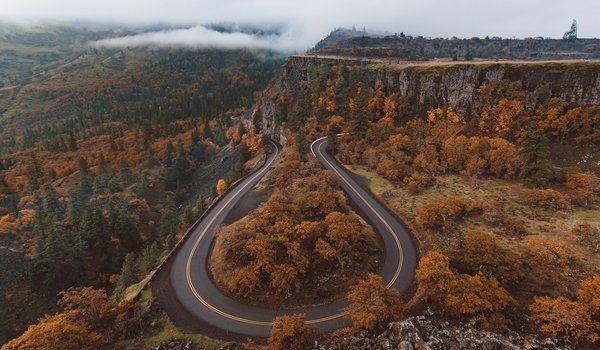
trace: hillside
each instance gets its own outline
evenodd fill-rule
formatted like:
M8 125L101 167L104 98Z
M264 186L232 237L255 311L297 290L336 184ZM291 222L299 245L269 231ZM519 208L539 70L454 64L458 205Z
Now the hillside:
M596 320L595 308L587 309L582 290L598 282L599 197L600 185L597 148L600 141L599 66L596 61L492 62L390 62L386 60L307 55L289 57L281 73L268 87L254 112L264 132L284 142L297 144L299 138L292 135L290 129L310 140L327 133L331 152L351 170L365 179L375 195L410 226L419 247L421 262L417 274L418 289L406 304L407 314L416 316L429 309L451 323L470 322L470 327L503 333L508 329L526 335L541 333L552 337L557 344L567 344L565 337L585 348L590 346L597 334L592 325L576 335L567 330L545 326L553 316L568 325L569 312L557 309L554 303L569 302L572 308L582 307L583 318ZM349 136L335 137L338 132L347 132Z
M145 277L216 195L216 184L220 177L231 183L247 172L245 162L260 154L261 136L246 117L246 109L252 102L254 93L263 89L281 63L280 56L271 52L252 52L244 50L129 49L101 50L88 47L88 41L128 32L107 27L81 29L75 26L52 26L40 28L4 28L0 53L7 65L2 70L0 97L0 141L1 175L0 264L7 269L0 277L0 344L16 336L41 315L55 312L56 293L73 286L93 286L121 298L127 287Z
M494 59L527 60L572 59L600 59L600 39L574 39L570 40L543 38L510 39L493 37L463 39L457 38L430 38L406 36L403 34L391 36L375 36L370 34L354 35L345 38L334 35L335 31L322 45L318 45L312 52L320 54L353 57L399 59L415 61L424 61L443 58L455 60Z
M356 30L335 30L310 53L286 58L269 50L154 48L95 49L86 45L89 40L136 32L132 29L56 27L26 29L0 25L3 63L0 92L0 338L3 350L29 348L101 349L253 349L265 343L271 349L360 349L364 348L509 349L528 346L544 349L594 349L600 337L600 66L597 57L598 40L574 40L428 39L399 36L371 36ZM395 228L414 247L408 260ZM223 326L219 321L250 328L247 332ZM232 30L226 25L212 25L218 32ZM196 315L215 313L214 321ZM202 292L212 292L210 301L203 298ZM318 322L332 322L325 326L316 331ZM217 339L246 341L226 344ZM250 25L248 32L264 33Z

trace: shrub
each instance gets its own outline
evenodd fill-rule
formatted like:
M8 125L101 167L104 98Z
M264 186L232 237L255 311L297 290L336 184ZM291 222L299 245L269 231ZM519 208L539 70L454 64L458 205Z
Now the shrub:
M473 200L461 197L456 197L454 198L438 200L427 205L422 208L417 217L417 222L424 227L428 229L445 231L454 227L467 216L475 212L478 208L477 203Z
M578 261L578 257L570 246L561 240L538 235L527 239L524 244L526 248L528 248L530 258L539 266L560 268L571 267Z
M408 191L413 194L419 193L435 184L435 178L429 175L422 173L418 172L414 172L411 176L404 179L404 182Z
M523 191L523 199L526 204L531 205L538 207L547 209L560 210L564 210L569 208L569 203L566 196L559 192L555 190L549 189L528 189Z
M584 244L588 246L595 252L600 252L600 230L587 222L581 222L571 230L571 233L576 236L579 242Z
M517 218L511 217L507 217L503 219L503 225L506 233L507 233L514 236L523 236L528 234L527 228L524 222L521 220Z

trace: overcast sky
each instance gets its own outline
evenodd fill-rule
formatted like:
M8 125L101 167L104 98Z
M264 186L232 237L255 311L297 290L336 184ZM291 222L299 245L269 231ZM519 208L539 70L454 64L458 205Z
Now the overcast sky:
M216 0L40 0L0 0L0 18L16 21L49 20L75 20L133 24L151 24L155 23L197 25L219 22L238 22L258 24L283 24L287 30L281 38L222 37L199 26L187 30L149 34L142 37L124 38L108 44L126 45L171 42L178 45L189 43L217 42L226 41L228 46L271 46L276 48L301 50L309 47L336 27L366 26L367 30L377 30L435 37L471 37L475 36L530 37L538 36L558 38L569 28L572 19L577 19L579 24L579 37L600 37L600 0L573 0L565 1L543 0L412 0Z

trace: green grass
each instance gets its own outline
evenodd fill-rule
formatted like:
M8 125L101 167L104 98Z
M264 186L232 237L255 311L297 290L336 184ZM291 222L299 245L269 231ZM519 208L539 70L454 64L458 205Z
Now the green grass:
M222 342L203 335L183 332L178 329L170 320L167 315L163 313L157 318L158 330L144 339L145 345L152 346L171 339L186 339L192 341L198 346L207 349L218 349L222 344Z
M146 277L141 281L128 287L127 288L124 293L124 297L123 299L127 300L131 300L135 298L142 290L145 285L146 280L150 278L150 274Z
M356 174L368 179L371 191L375 193L376 192L387 184L387 180L375 173L376 172L371 171L364 166L353 166L349 169Z
M589 210L587 211L579 211L575 213L580 219L588 221L600 221L600 210Z
M145 289L141 292L140 297L138 301L138 305L143 309L147 308L150 304L152 301L153 297L151 287L149 284L148 288Z

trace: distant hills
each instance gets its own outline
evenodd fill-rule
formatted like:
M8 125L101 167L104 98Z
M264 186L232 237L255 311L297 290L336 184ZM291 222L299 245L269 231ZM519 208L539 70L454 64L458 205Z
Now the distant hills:
M431 38L407 36L403 34L387 35L371 33L354 29L339 28L334 30L326 37L317 43L311 52L315 53L333 55L359 57L399 58L410 60L426 60L438 58L445 58L459 60L484 59L508 59L531 60L564 59L600 59L600 39L569 39L571 40L541 38L509 39L493 37L463 39L457 38Z

